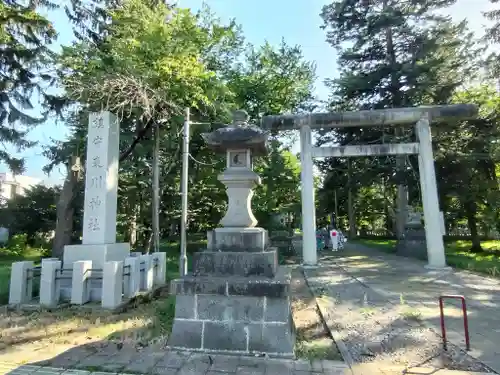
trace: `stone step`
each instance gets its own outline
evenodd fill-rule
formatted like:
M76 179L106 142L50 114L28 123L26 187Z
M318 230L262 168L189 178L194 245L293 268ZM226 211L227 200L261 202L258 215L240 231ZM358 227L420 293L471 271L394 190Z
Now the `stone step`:
M277 250L273 250L261 252L250 252L206 251L195 253L193 257L193 263L194 275L199 276L231 276L259 276L274 277L276 273L278 265Z
M199 276L189 275L179 279L172 280L170 286L170 294L183 295L205 294L230 296L232 295L247 296L279 298L288 296L290 292L291 274L291 270L286 267L279 267L274 278L270 278L263 276L251 276L247 277L237 276L222 277L210 276Z

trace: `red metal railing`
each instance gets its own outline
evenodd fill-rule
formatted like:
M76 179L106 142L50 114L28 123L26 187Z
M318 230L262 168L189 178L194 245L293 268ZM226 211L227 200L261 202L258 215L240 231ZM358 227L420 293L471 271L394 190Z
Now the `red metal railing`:
M464 296L458 295L443 295L439 297L440 316L441 328L443 343L443 349L447 351L446 332L444 314L444 299L457 299L461 300L462 304L463 317L466 348L467 351L470 351L470 342L468 322L466 302Z

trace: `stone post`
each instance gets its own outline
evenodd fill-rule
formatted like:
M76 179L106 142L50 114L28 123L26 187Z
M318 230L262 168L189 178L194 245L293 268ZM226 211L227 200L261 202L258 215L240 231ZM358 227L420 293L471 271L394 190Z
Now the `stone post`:
M446 268L446 262L443 238L441 231L440 213L434 164L430 126L429 115L425 115L417 122L416 129L419 141L419 171L424 213L425 228L428 260L428 268L435 269L439 269Z
M125 259L124 266L125 273L129 275L124 275L125 285L124 296L127 298L133 298L139 293L141 284L141 269L140 258L136 256L132 256Z
M166 253L162 252L152 253L153 264L154 268L154 283L153 281L154 286L159 285L164 285L166 282Z
M89 260L85 261L78 261L73 264L72 282L71 297L71 304L82 305L90 301L90 279L92 266L93 262Z
M31 261L24 261L22 262L17 262L13 263L11 269L11 273L9 293L9 304L13 305L18 304L28 303L32 300L33 286L32 279L28 278L29 271L33 269L35 263Z
M140 258L142 274L141 285L141 290L146 291L150 291L153 289L154 275L154 271L152 265L152 258L150 254L145 254L138 257Z
M123 261L111 261L104 264L103 273L102 300L102 307L108 309L115 309L119 307L122 303L123 285Z
M58 279L61 269L62 262L59 260L49 259L51 260L43 259L42 264L40 280L40 305L48 307L55 307L59 304L60 296L60 282Z

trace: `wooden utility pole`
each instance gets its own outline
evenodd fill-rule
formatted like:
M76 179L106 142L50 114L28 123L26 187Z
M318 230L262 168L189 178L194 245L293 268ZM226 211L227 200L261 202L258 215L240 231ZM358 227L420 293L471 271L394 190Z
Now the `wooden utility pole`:
M185 108L185 118L183 130L182 155L181 193L181 244L179 266L180 275L184 277L187 273L187 232L188 200L188 175L189 153L190 118L190 108Z
M155 127L154 136L154 142L155 140L153 155L153 208L152 212L153 214L152 220L153 232L153 246L154 252L159 252L160 244L160 229L159 225L160 199L159 190L160 172L159 163L160 137L159 124L157 123Z

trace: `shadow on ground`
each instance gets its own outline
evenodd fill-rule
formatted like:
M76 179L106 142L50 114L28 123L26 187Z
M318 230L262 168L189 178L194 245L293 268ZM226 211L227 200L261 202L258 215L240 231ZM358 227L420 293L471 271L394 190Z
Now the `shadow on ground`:
M496 361L496 350L500 345L500 316L496 313L500 300L500 281L465 272L432 272L424 268L425 263L415 259L382 253L365 246L349 244L344 251L322 253L321 266L316 270L307 271L308 281L318 297L318 303L323 305L328 324L345 341L357 362L369 362L378 356L391 363L418 365L441 357L440 366L464 370L487 371L487 368L459 349L465 348L462 311L458 300L446 301L445 314L449 340L456 345L446 355L442 355L442 341L439 335L440 328L438 299L440 295L459 294L466 296L473 356L492 368L500 368L500 363Z

